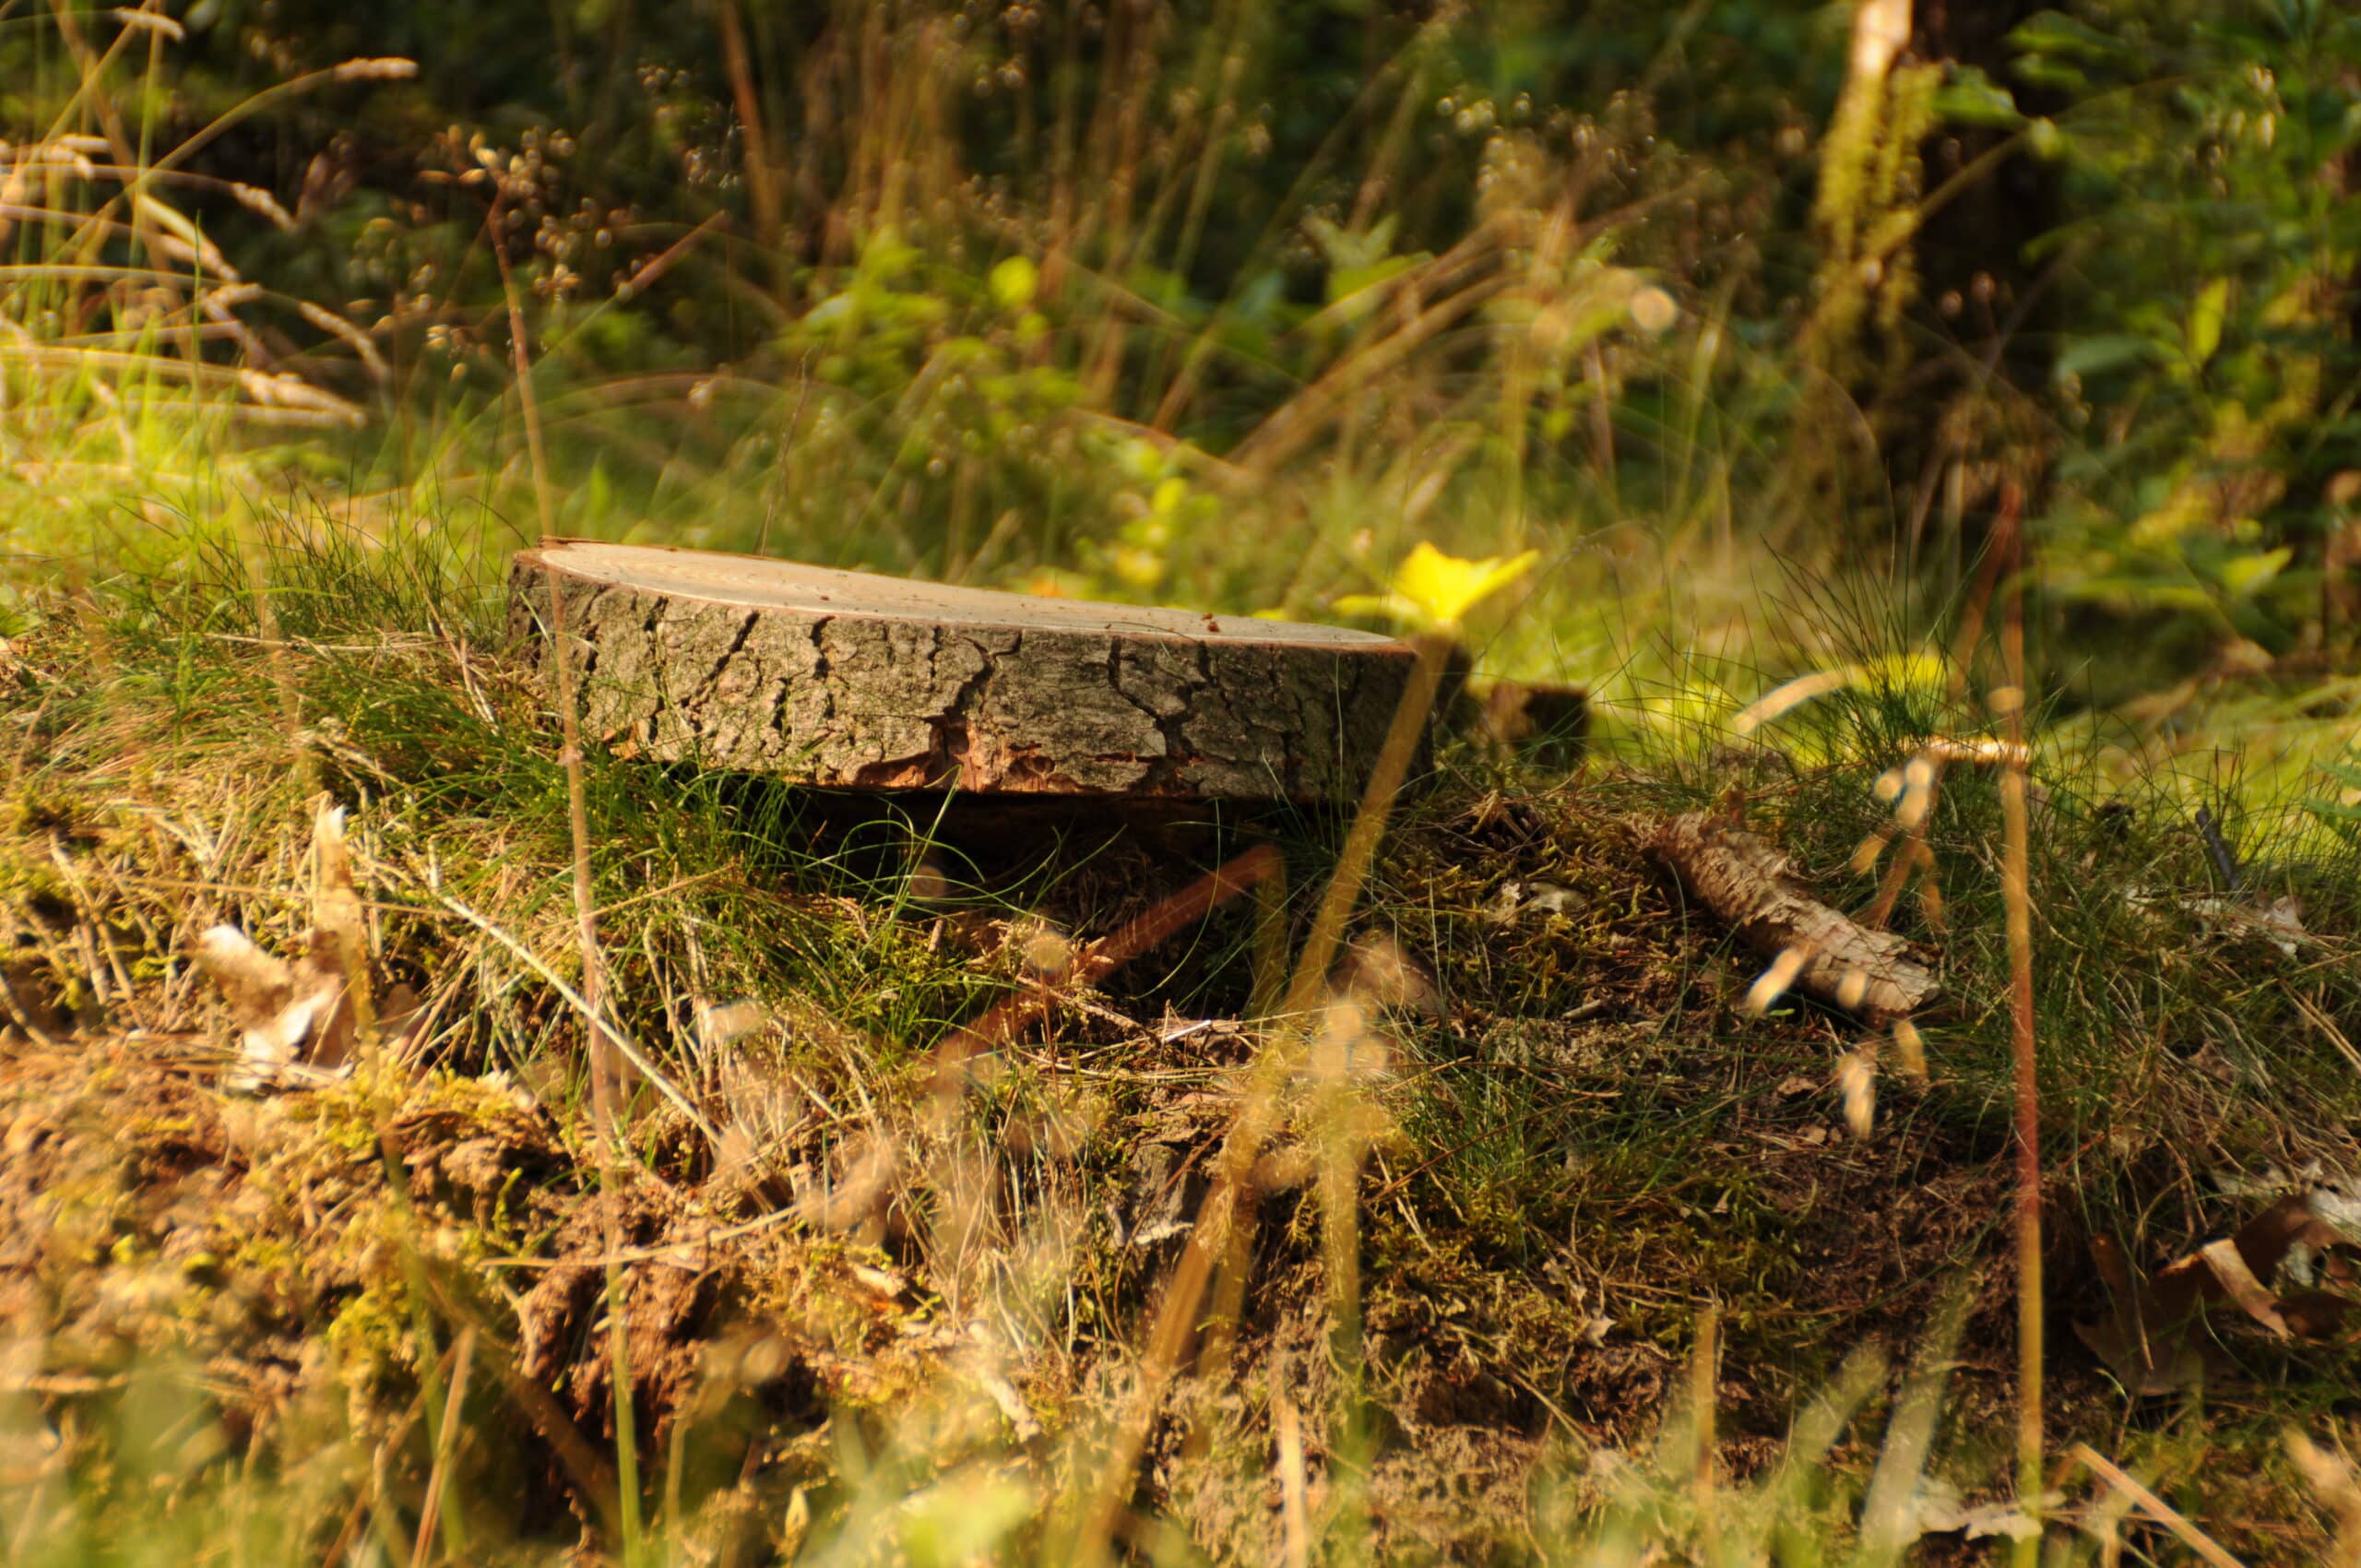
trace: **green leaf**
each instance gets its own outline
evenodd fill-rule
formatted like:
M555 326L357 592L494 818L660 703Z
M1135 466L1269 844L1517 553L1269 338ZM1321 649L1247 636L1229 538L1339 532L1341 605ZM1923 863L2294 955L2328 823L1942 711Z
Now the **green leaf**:
M2055 369L2059 375L2093 376L2159 358L2158 347L2152 339L2131 334L2106 334L2075 339L2059 353Z
M1329 273L1326 287L1326 298L1332 304L1350 298L1373 288L1428 258L1422 254L1415 256L1390 256L1365 265L1339 267Z
M2028 86L2047 89L2062 93L2080 95L2091 88L2089 76L2078 67L2058 61L2036 56L2028 56L2018 61L2012 68L2012 75Z
M2023 124L2024 118L2008 90L1975 66L1957 67L1952 79L1936 91L1934 108L1941 119L1950 124L2012 128Z
M994 1549L1033 1514L1032 1495L1005 1479L979 1468L956 1473L900 1503L891 1515L906 1560L921 1568L948 1568L997 1556Z
M2201 613L2213 608L2213 601L2204 590L2193 585L2161 578L2118 574L2060 580L2048 585L2048 590L2061 600L2115 605L2142 610L2177 610Z
M2133 51L2120 39L2058 11L2045 11L2026 19L2009 33L2007 42L2026 55L2053 58L2064 57L2100 62L2122 58Z
M2333 795L2305 794L2301 802L2307 811L2342 838L2361 845L2361 799L2345 800L2348 795L2361 796L2361 766L2338 761L2321 760L2316 766L2338 788ZM2352 754L2360 762L2361 751Z
M2283 547L2270 551L2235 557L2215 565L2214 576L2232 595L2238 598L2249 597L2278 576L2293 557L2292 547Z

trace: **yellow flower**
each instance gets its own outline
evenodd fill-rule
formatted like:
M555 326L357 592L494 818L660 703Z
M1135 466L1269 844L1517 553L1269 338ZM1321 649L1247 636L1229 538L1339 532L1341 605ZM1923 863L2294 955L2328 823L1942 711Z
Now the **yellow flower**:
M1384 614L1398 623L1425 630L1454 629L1474 606L1524 576L1539 560L1540 552L1531 549L1513 557L1461 559L1447 554L1421 540L1394 570L1384 594L1347 596L1337 600L1337 607L1347 613Z

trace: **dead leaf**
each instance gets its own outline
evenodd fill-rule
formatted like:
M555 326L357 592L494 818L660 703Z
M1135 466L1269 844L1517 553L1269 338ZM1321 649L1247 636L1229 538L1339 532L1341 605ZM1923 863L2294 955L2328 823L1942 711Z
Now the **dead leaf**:
M2201 919L2225 928L2240 929L2264 938L2286 958L2298 957L2302 945L2312 939L2301 919L2302 902L2294 897L2281 897L2267 906L2257 906L2239 899L2206 897L2185 900L2183 907Z
M2075 1325L2077 1335L2139 1396L2159 1395L2187 1386L2202 1374L2204 1350L2195 1327L2209 1307L2229 1302L2276 1339L2319 1340L2337 1332L2355 1304L2345 1296L2310 1287L2322 1277L2336 1277L2351 1242L2315 1206L2311 1194L2283 1196L2228 1238L2210 1241L2144 1279L2135 1278L2114 1241L2102 1237L2093 1240L2094 1260L2115 1301L2112 1323ZM2299 1289L2283 1291L2281 1279L2292 1280Z
M1491 899L1485 904L1480 911L1484 919L1494 924L1504 926L1513 925L1524 899L1524 885L1520 880L1511 879L1501 885Z
M767 1028L771 1021L767 1013L754 1001L741 999L721 1004L699 997L694 1004L694 1017L701 1045L707 1051L719 1051L737 1040Z
M288 962L265 952L234 926L218 925L199 934L193 956L221 990L241 1033L238 1062L223 1078L231 1092L314 1087L349 1072L355 1030L354 991L368 982L352 966L366 965L366 916L353 876L343 811L322 795L314 806L313 842L313 924L303 954Z
M1955 1486L1939 1477L1923 1477L1913 1501L1915 1538L1928 1535L1958 1535L1968 1540L1999 1537L2013 1539L2035 1538L2041 1532L2040 1521L2014 1499L2004 1499L1970 1506ZM2066 1503L2064 1493L2052 1491L2041 1499L2044 1515L2053 1515Z
M2211 1275L2213 1285L2258 1323L2277 1337L2290 1337L2290 1329L2279 1312L2276 1296L2257 1278L2232 1240L2213 1241L2166 1269L2165 1278L2178 1271L2193 1271L2201 1265Z
M2236 1246L2248 1268L2260 1279L2273 1279L2284 1265L2299 1268L2299 1283L2312 1284L2311 1271L2313 1256L2353 1242L2321 1211L2317 1194L2307 1193L2284 1196L2242 1227L2235 1237Z
M1587 900L1575 890L1558 884L1542 880L1536 880L1528 885L1526 899L1524 908L1540 915L1578 914L1587 906Z
M2204 1352L2188 1333L2191 1313L2186 1308L2177 1313L2168 1310L2144 1279L2135 1278L2118 1245L2109 1237L2094 1236L2091 1244L2094 1266L2108 1289L2112 1302L2111 1319L2102 1324L2074 1323L2074 1333L2136 1397L2154 1397L2182 1390L2202 1381L2206 1369Z
M351 858L345 833L346 814L343 808L331 805L323 794L315 809L314 829L314 883L313 921L316 930L338 939L349 952L362 952L365 948L349 944L365 942L365 917L352 875Z
M2325 1291L2307 1290L2279 1298L2278 1311L2291 1334L2298 1339L2317 1340L2331 1337L2340 1330L2355 1305L2351 1299Z

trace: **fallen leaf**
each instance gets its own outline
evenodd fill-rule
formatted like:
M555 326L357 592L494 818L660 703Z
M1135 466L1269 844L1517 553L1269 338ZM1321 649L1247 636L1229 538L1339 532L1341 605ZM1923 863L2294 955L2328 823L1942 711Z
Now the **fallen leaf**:
M2165 1272L2168 1276L2176 1269L2191 1269L2201 1265L2208 1271L2218 1289L2252 1318L2277 1337L2288 1337L2292 1332L2279 1312L2277 1299L2248 1266L2233 1240L2212 1241Z
M2090 1243L2095 1268L2107 1287L2113 1306L2109 1320L2098 1324L2074 1323L2074 1333L2136 1397L2153 1397L2177 1392L2202 1381L2206 1369L2203 1352L2188 1333L2191 1312L2169 1312L2145 1280L2134 1277L2118 1245L2110 1237L2095 1236Z
M2145 1278L2136 1277L2112 1238L2094 1238L2094 1261L2114 1301L2111 1322L2074 1324L2077 1335L2138 1396L2155 1396L2188 1386L2203 1375L2206 1348L2195 1328L2208 1309L2227 1301L2276 1339L2319 1340L2336 1333L2355 1303L2345 1296L2312 1288L2320 1277L2344 1278L2350 1239L2319 1212L2313 1193L2282 1196L2230 1237L2207 1242ZM2299 1288L2283 1290L2283 1277Z
M1523 907L1543 916L1579 913L1587 904L1583 896L1572 889L1551 882L1536 880L1529 884L1527 897Z
M2236 1247L2249 1269L2265 1281L2275 1277L2283 1266L2293 1265L2300 1270L2299 1283L2310 1284L2313 1255L2354 1243L2323 1212L2319 1192L2284 1196L2240 1228L2235 1238Z
M694 1016L701 1046L709 1051L718 1051L743 1038L765 1029L772 1020L759 1004L745 999L721 1003L698 998L694 1005Z

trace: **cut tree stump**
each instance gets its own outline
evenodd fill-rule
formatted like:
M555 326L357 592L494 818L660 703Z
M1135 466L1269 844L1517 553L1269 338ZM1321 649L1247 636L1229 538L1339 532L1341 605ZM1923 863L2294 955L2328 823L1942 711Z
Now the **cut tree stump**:
M632 754L765 774L820 787L881 790L955 788L979 793L1347 804L1359 797L1416 663L1414 650L1394 638L1341 628L984 591L722 553L569 540L519 552L511 566L511 634L536 662L548 655L552 588L563 595L586 736Z

